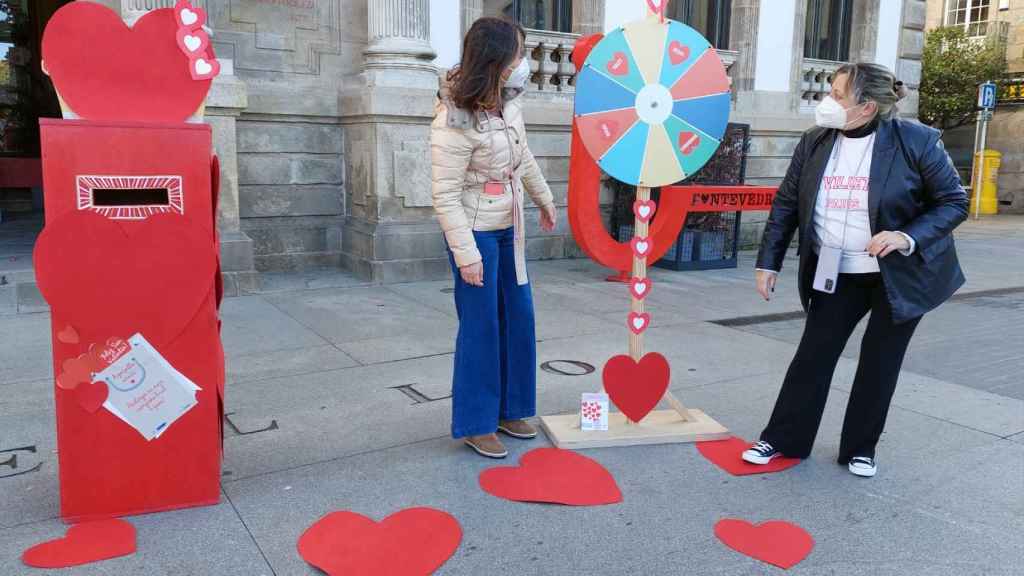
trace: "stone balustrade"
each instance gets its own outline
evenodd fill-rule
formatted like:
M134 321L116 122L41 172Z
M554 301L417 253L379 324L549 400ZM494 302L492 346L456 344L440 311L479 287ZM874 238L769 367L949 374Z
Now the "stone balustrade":
M831 90L831 82L832 76L843 63L839 62L804 58L801 67L801 110L805 111L813 109Z
M532 90L554 92L574 92L575 68L570 59L571 53L579 34L534 30L527 30L526 55L529 61L532 75L529 87Z

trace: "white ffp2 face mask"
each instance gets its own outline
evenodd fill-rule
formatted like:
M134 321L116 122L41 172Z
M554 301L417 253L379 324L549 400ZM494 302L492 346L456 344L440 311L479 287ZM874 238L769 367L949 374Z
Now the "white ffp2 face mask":
M530 75L530 68L529 64L525 58L521 59L519 64L510 74L505 83L505 87L516 89L523 89L525 87Z
M815 117L817 125L824 128L830 128L842 130L846 128L848 121L848 110L844 108L831 96L826 96L818 105L815 109Z

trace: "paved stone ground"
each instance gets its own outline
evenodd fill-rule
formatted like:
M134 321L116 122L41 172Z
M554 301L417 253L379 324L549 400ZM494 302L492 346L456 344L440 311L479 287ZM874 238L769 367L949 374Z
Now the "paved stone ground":
M803 525L818 541L813 553L790 573L810 575L1017 575L1024 559L1024 339L1024 219L999 218L963 227L958 244L970 280L960 297L923 321L907 361L879 453L881 475L871 480L855 478L834 463L841 419L855 365L856 341L839 367L814 454L794 469L777 475L733 478L703 460L691 444L587 450L616 476L626 498L620 505L582 509L520 504L494 499L477 488L476 475L490 464L447 437L450 401L442 399L449 391L455 321L448 281L368 287L344 275L325 273L268 277L264 293L226 300L223 310L229 377L222 503L217 506L130 518L138 530L138 554L67 572L86 575L314 575L295 552L297 536L326 511L349 509L380 518L409 505L440 506L460 519L465 532L460 550L438 573L458 575L539 574L778 574L782 571L731 552L715 539L711 528L720 518L783 519ZM673 391L688 404L704 410L745 438L755 437L767 418L800 330L792 260L771 303L758 300L751 285L752 254L745 254L739 270L695 273L654 272L648 348L668 355L674 371ZM16 468L0 453L0 574L31 574L17 559L26 546L60 535L47 314L0 315L0 450L35 447L18 453ZM541 361L580 360L600 367L609 356L625 351L626 289L602 281L603 271L585 260L532 263ZM546 414L572 412L581 392L600 388L598 373L574 377L539 372L539 406ZM512 442L513 458L547 441Z

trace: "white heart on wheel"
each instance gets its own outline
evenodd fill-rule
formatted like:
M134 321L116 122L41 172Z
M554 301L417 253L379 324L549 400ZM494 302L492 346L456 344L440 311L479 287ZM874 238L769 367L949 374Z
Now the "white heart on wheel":
M634 288L637 293L640 294L644 294L646 291L646 284L644 283L637 283Z
M633 324L636 329L639 330L643 328L646 322L644 318L638 317L633 319Z
M196 52L202 45L202 40L197 36L190 35L186 35L183 39L184 44L190 52Z
M187 8L180 11L180 16L181 20L184 25L188 26L192 25L198 21L198 14Z
M648 250L649 246L647 242L638 242L637 245L637 249L640 254L645 254Z
M211 65L204 59L201 58L196 60L195 65L195 69L198 75L204 76L209 74L213 69Z
M651 213L651 209L650 206L644 205L639 208L639 212L642 217L646 218Z

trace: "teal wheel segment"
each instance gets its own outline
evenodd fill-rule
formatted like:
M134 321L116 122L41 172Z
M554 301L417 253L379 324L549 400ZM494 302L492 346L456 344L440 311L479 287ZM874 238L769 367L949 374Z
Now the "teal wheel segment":
M712 137L688 123L674 116L670 116L664 123L664 127L673 146L677 159L686 175L689 176L699 171L712 157L720 144L720 140Z
M597 71L607 76L635 93L642 89L645 84L640 68L634 58L633 53L623 30L619 28L606 35L592 50L585 61L587 65L591 66Z
M644 122L636 122L628 132L599 159L598 164L609 175L622 182L633 185L640 185L640 176L643 164L650 125Z
M577 77L575 100L575 115L583 115L635 107L636 94L586 64Z
M663 63L661 68L660 83L671 89L675 84L701 57L708 49L712 49L709 43L702 35L692 28L684 24L674 21L669 21L669 28L667 36Z
M731 94L726 93L684 100L675 100L673 108L673 114L680 119L690 124L714 139L720 140L725 132L728 122Z

